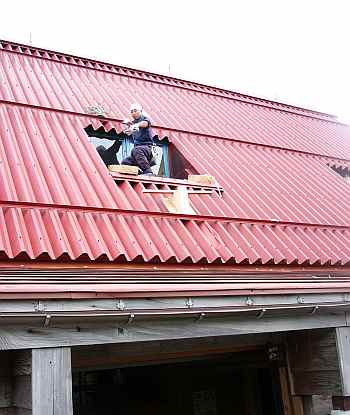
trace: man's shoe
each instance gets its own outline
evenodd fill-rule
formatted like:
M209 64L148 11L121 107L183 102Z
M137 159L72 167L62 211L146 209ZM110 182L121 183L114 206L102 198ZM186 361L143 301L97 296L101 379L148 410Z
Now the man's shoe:
M142 173L143 176L154 176L154 174L152 173Z

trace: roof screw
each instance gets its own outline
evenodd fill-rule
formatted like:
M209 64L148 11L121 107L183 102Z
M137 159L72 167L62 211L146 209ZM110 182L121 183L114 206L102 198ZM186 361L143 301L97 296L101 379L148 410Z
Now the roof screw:
M120 299L118 299L116 304L116 308L119 310L124 310L126 307L125 303Z
M247 305L250 306L254 305L254 302L252 298L251 297L247 297L246 302Z
M185 304L187 308L192 308L194 305L193 301L191 297L190 297L186 299Z

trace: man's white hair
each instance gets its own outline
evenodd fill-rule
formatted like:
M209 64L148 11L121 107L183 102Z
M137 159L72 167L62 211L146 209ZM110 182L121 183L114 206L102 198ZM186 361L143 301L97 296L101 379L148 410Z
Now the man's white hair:
M134 103L130 105L130 111L133 110L143 111L142 110L142 105L138 103Z

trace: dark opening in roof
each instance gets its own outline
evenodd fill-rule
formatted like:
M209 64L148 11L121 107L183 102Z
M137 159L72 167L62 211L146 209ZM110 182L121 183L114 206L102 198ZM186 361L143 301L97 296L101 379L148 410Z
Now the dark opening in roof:
M132 139L123 132L118 132L113 128L107 132L102 125L96 129L90 124L85 130L90 142L96 149L106 166L121 164L124 159L130 155L134 145ZM171 164L168 151L169 145L168 140L165 136L161 141L156 134L153 138L154 146L152 146L153 160L152 158L151 168L155 176L166 177L172 177L170 171L170 166Z

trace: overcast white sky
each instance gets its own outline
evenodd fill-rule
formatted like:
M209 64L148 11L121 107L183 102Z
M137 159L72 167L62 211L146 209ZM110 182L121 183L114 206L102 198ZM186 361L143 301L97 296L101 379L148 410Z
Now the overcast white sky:
M1 4L0 38L33 45L92 58L116 64L143 69L222 87L240 92L316 109L338 115L340 120L350 123L350 82L349 25L350 0L218 0L212 1L178 0L174 1L146 0L113 1L101 0L62 0L58 1L26 0L3 0Z

